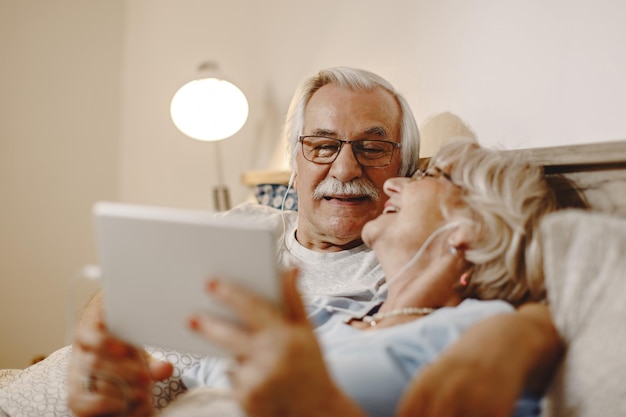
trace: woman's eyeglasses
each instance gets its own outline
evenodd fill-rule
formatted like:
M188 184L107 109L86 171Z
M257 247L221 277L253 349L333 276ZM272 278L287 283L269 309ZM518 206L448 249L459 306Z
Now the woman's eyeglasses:
M410 178L419 179L426 177L429 177L437 179L442 177L447 180L453 185L461 187L454 182L449 174L443 170L437 167L431 167L425 170L418 169Z

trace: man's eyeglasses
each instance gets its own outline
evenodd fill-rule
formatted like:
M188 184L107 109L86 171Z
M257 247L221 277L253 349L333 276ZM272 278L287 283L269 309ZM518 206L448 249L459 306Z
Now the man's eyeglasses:
M392 162L393 153L396 148L401 148L401 144L395 142L379 140L356 140L352 141L332 138L321 136L300 136L299 141L302 145L302 150L304 158L309 161L320 164L329 164L335 161L341 150L343 144L350 144L355 158L360 165L366 167L383 167L388 165Z

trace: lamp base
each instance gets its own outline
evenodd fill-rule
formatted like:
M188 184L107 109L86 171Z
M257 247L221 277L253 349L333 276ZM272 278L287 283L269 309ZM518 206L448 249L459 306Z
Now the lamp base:
M227 187L222 185L223 186L215 186L213 189L214 209L217 211L225 211L230 209L231 207L230 201L229 192Z

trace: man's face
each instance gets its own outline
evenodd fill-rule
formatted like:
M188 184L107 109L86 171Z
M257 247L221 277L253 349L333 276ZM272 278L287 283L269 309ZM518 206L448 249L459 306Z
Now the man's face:
M390 165L383 167L362 167L355 158L350 144L344 144L335 161L329 164L319 164L305 160L299 143L296 159L296 176L294 185L298 193L298 216L297 239L304 247L324 251L336 251L361 244L360 236L363 225L381 213L387 197L383 191L383 184L386 179L398 175L400 164L400 149L395 150ZM372 139L400 142L400 131L401 115L400 107L391 94L381 88L366 92L344 90L333 84L327 84L314 93L305 109L303 135L319 135L346 140L355 140ZM354 180L360 180L371 184L379 193L379 199L349 197L338 195L327 195L323 198L317 199L313 198L313 192L320 183L327 179L333 179L345 183Z

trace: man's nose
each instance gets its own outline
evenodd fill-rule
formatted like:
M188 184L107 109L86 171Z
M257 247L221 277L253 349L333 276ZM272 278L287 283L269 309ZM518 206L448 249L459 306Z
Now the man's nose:
M349 181L355 178L361 177L363 173L362 167L357 160L353 151L352 144L350 143L344 143L335 161L331 164L330 175L343 182Z

